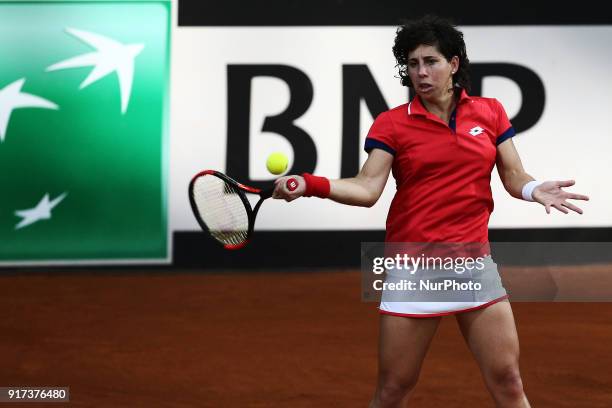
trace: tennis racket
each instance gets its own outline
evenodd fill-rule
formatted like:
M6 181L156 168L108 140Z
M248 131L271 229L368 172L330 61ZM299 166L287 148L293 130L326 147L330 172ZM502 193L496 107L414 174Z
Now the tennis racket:
M192 210L199 225L227 249L231 250L240 249L248 243L253 233L256 216L262 203L273 195L274 187L262 190L242 184L222 173L214 170L205 170L196 174L192 179L189 185L189 198ZM292 192L299 186L296 178L289 178L286 183L287 188ZM248 193L260 195L259 201L252 207L246 195Z

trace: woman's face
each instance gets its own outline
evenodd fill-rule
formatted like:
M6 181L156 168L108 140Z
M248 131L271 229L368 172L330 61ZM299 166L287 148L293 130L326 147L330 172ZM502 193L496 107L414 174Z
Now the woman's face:
M436 47L427 45L421 45L408 54L408 73L417 94L427 100L436 99L448 94L449 90L453 91L452 76L456 71L458 67L458 57L454 56L450 62L438 51Z

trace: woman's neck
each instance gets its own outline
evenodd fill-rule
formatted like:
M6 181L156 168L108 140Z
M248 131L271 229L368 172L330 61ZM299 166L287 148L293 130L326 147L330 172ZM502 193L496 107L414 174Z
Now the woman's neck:
M456 101L454 95L455 94L451 91L438 98L434 98L427 100L421 97L421 101L428 112L432 113L446 123L448 123L451 115L456 105Z

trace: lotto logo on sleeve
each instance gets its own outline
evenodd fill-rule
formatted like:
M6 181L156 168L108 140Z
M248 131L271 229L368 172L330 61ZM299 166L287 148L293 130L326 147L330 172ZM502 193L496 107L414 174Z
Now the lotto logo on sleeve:
M166 201L166 170L164 149L167 130L170 2L104 2L54 1L50 2L0 2L0 25L6 35L0 46L0 163L0 189L2 196L0 207L0 264L44 262L91 263L138 260L168 262L168 235Z

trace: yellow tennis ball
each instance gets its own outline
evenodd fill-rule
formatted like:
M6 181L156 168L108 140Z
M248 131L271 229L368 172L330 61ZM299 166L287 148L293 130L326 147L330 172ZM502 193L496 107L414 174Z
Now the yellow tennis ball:
M270 173L277 175L282 173L286 171L288 164L288 160L287 156L282 153L278 152L274 152L268 156L266 163L267 168Z

